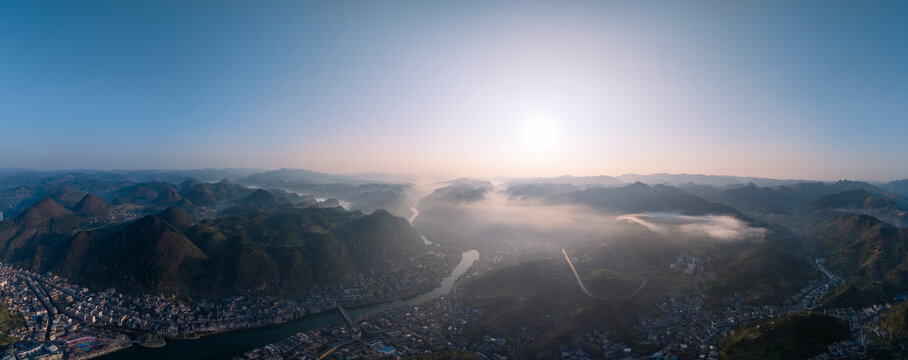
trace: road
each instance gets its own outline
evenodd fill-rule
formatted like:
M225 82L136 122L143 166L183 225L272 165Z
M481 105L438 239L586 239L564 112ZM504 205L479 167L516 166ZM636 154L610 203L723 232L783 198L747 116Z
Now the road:
M589 291L585 286L573 263L570 258L567 254L564 248L561 249L581 289L585 293L589 296L596 299L605 300L612 300L612 298L599 296Z
M707 297L702 291L700 284L701 276L703 269L703 264L699 264L698 267L699 267L694 279L695 291L696 289L697 294L703 298L703 299L707 299Z
M594 294L588 290L585 286L572 261L563 247L562 252L572 271L582 291L591 297L601 300L627 300L632 298L635 296L646 286L651 275L655 274L662 266L657 267L645 275L642 279L640 284L629 294L621 297L605 297Z
M519 343L518 338L511 336L509 340L512 346L512 350L517 360L526 360L526 357L524 352Z
M49 304L49 297L43 291L38 288L31 277L20 275L18 275L20 279L26 283L29 290L33 293L43 306L46 311L47 324L45 334L45 341L50 341L50 335L54 319L57 310Z
M337 345L333 347L318 357L319 360L323 359L327 357L338 350L343 347L361 340L362 336L361 332L357 329L353 339L347 341Z

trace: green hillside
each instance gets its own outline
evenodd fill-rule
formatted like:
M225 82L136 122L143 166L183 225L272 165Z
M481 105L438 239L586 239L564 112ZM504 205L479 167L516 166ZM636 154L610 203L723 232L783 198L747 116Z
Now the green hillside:
M724 297L738 292L745 302L755 304L779 304L787 297L806 286L810 280L819 279L821 274L813 268L807 258L807 250L804 243L779 228L766 235L765 239L718 243L710 246L703 250L705 255L713 260L707 264L707 274L702 281L703 291L715 298Z
M846 324L833 317L815 313L801 313L782 316L778 318L766 318L756 321L736 330L734 334L720 343L720 358L732 360L769 359L807 359L824 351L827 345L848 338L848 329Z
M846 277L847 283L831 293L824 303L832 307L858 307L870 304L888 301L902 289L908 288L908 230L897 228L868 215L846 214L834 218L817 222L810 227L808 233L825 258L829 269Z
M10 330L15 329L24 325L24 319L18 314L12 313L8 308L6 303L0 302L0 335L0 347L4 347L19 341L20 340L12 336L6 335Z
M908 302L903 302L882 313L880 317L881 326L894 336L899 337L904 337L908 336Z
M879 314L880 324L881 328L887 332L891 336L878 339L874 338L873 344L868 351L870 353L884 355L878 358L897 359L902 359L908 357L908 325L908 302L903 302Z
M45 197L14 219L5 220L0 226L0 253L4 262L12 263L21 261L25 267L35 267L39 265L34 263L32 258L35 253L42 252L44 248L69 235L78 228L79 219L64 207L48 197Z
M37 270L55 272L87 285L99 287L112 286L131 292L163 294L181 294L215 297L238 293L248 294L292 295L318 285L335 282L393 261L400 261L425 252L421 241L406 221L381 210L369 215L335 209L278 205L267 191L259 190L252 199L224 212L224 217L198 220L174 205L155 215L148 215L130 223L77 232L44 244L28 255Z

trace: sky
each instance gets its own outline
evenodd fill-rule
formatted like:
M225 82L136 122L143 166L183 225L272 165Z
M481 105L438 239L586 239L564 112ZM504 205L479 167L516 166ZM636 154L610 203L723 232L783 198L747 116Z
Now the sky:
M383 1L88 1L10 1L0 3L0 168L69 169L167 169L237 167L266 168L303 168L328 172L370 172L442 174L483 177L500 176L615 175L626 173L694 173L826 180L843 179L889 180L908 177L908 3L879 1L617 1L613 2Z

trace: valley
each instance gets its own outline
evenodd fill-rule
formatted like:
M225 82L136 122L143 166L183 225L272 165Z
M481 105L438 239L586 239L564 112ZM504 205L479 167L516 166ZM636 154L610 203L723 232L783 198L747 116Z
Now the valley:
M897 216L907 201L900 195L866 183L786 184L763 188L750 184L720 192L699 186L700 196L670 185L641 183L561 184L545 178L510 186L470 180L435 183L433 191L402 204L405 218L380 209L367 213L282 189L249 188L227 180L205 183L189 178L179 183L151 182L133 184L98 195L79 189L78 182L61 185L73 193L68 208L47 195L0 223L3 284L0 291L13 313L29 314L19 329L9 331L22 344L39 344L33 354L61 354L69 357L152 358L178 353L189 359L294 357L345 354L361 357L463 351L490 357L589 359L621 357L736 358L754 345L737 344L735 333L766 319L826 314L842 324L847 333L816 345L809 357L835 358L871 349L890 349L892 338L868 337L903 294L902 230L869 214ZM789 209L786 221L774 222L765 205L731 201L744 211L715 201L730 193L755 190L764 194L747 201L764 202L780 193L790 200L771 200ZM349 324L336 314L340 305L353 315ZM824 206L839 195L847 201ZM276 187L299 182L268 182Z

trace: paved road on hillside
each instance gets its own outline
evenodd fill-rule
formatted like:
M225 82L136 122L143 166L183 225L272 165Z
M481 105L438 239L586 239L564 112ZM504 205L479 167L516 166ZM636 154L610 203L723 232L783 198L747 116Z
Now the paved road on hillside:
M627 300L632 298L635 296L646 286L651 275L655 274L661 267L657 267L652 271L648 273L642 278L641 282L630 294L620 297L605 297L594 294L586 288L572 261L563 247L562 252L576 279L582 291L589 296L601 300Z

